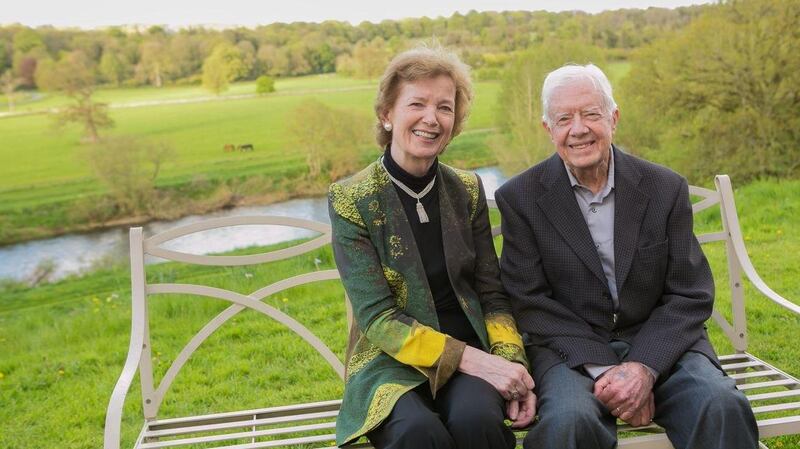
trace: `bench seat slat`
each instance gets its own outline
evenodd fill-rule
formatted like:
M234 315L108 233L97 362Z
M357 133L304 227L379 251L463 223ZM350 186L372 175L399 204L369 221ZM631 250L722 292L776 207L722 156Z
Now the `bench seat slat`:
M769 419L757 421L759 429L759 435L760 439L790 434L797 434L800 430L800 416L795 416Z
M747 396L748 400L752 402L754 401L774 399L797 396L800 396L800 390L788 390L786 391L782 391L767 393L758 394Z
M335 434L325 434L325 435L302 437L277 441L273 441L249 443L227 446L217 446L208 449L258 449L305 444L310 444L324 442L335 441Z
M763 388L779 386L798 385L798 383L792 379L780 379L776 380L737 385L737 388L742 391Z
M726 372L730 370L746 368L755 367L761 367L765 365L759 361L749 361L747 362L736 363L728 364L722 364L722 367Z
M284 416L297 413L301 411L310 412L317 412L339 410L341 403L341 399L307 403L296 404L256 409L191 416L187 417L160 419L149 421L149 427L163 426L177 424L183 425L188 423L200 421L252 416L257 415L265 417L272 416Z
M163 430L151 430L145 432L145 438L162 437L172 436L200 432L206 432L247 427L271 425L299 421L304 421L334 418L338 415L338 411L327 411L329 412L310 413L261 419L253 419L215 424L188 426L190 427L179 427Z
M633 449L637 448L658 449L674 449L665 434L659 434L657 435L649 435L626 438L619 439L618 444L618 449Z
M800 409L800 402L794 402L790 403L785 403L753 407L752 409L755 415L756 414L797 409Z
M145 443L140 446L140 449L151 449L180 446L184 445L242 439L302 432L331 429L335 427L335 422L325 422L327 423L314 424L264 430L244 432L239 432L227 434L169 440L155 443Z
M617 430L620 432L643 431L657 430L661 428L655 423L650 424L645 426L639 427L634 427L628 424L618 425Z
M734 354L730 354L719 356L718 355L718 359L720 362L724 362L732 360L752 360L750 356L748 354L742 353L738 353Z
M752 378L761 377L768 377L772 378L777 377L783 377L779 372L774 370L769 369L767 370L755 371L751 371L740 373L731 373L727 375L736 380Z

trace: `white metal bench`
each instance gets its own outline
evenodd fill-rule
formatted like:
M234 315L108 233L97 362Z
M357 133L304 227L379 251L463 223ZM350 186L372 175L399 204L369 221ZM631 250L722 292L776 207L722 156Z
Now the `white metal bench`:
M144 425L134 445L134 449L150 449L179 447L251 449L281 447L329 447L334 445L334 425L341 401L335 400L187 417L163 418L159 416L159 408L173 381L198 347L230 318L247 308L257 311L285 325L314 348L340 378L344 379L344 366L334 353L308 329L280 310L260 300L297 285L340 279L336 270L314 271L277 282L247 295L201 285L146 282L144 256L149 255L191 264L229 266L267 263L298 256L328 245L330 238L330 225L310 221L279 217L234 217L210 220L181 227L144 239L141 227L130 230L132 291L132 328L127 358L109 402L105 424L104 449L119 449L123 404L136 373L140 375ZM748 353L743 274L762 295L788 310L800 315L800 307L777 294L763 282L750 262L739 225L730 180L725 174L715 178L716 190L691 187L690 193L702 199L692 206L695 214L719 203L722 227L720 231L697 236L701 243L724 241L731 295L732 324L715 309L713 317L734 347L736 353L720 357L724 368L749 398L757 418L761 438L800 433L800 382L794 377ZM217 298L233 304L209 322L187 343L156 386L154 382L148 312L148 295L180 293ZM314 230L322 235L294 247L262 254L241 256L204 256L175 252L160 246L171 239L214 228L254 224L292 226ZM661 430L655 425L624 434L619 443L620 448L670 449L671 445ZM620 430L629 432L629 427L621 425ZM354 447L371 447L367 442Z

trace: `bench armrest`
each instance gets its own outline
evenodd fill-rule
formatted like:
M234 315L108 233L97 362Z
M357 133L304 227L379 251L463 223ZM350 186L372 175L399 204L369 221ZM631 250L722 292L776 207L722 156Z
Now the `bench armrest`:
M724 217L724 221L727 223L730 240L737 262L746 276L759 292L774 302L790 311L800 315L800 305L792 302L783 297L770 288L761 278L754 267L748 255L740 227L730 180L727 175L720 175L714 178L722 198L720 204Z

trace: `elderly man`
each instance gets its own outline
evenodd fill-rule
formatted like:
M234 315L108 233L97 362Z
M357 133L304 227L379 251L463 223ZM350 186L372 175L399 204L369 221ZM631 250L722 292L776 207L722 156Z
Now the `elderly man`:
M710 268L693 233L687 182L673 171L627 154L611 143L620 116L608 79L598 67L569 65L549 73L542 88L543 125L551 137L557 153L507 182L495 195L502 215L503 247L501 261L502 279L511 299L520 332L524 333L540 404L540 420L525 438L525 449L612 448L616 445L616 417L638 427L654 421L664 427L675 448L726 449L757 448L757 425L745 397L735 387L734 381L724 375L703 327L713 308L714 286Z

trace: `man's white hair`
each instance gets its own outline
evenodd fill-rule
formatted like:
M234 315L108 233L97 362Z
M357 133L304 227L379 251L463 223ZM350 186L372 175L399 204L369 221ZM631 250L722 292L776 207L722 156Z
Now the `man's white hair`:
M549 107L554 90L560 87L584 80L591 82L597 91L601 93L602 99L602 107L607 114L612 114L617 107L612 95L612 88L608 79L601 69L593 64L582 65L572 64L567 64L549 73L544 80L542 91L543 120L551 127L553 123L553 119L550 115Z

